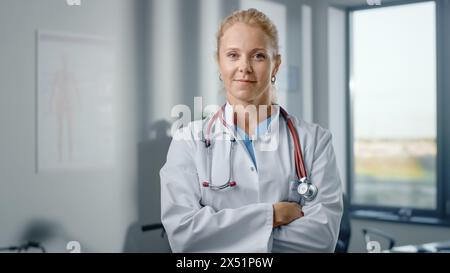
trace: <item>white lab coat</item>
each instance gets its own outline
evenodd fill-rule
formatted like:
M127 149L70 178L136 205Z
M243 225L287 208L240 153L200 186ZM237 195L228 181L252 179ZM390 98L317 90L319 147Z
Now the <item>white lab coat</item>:
M306 203L302 208L305 216L285 225L273 229L273 204L282 201L296 201L296 192L290 190L290 181L295 180L294 146L286 122L276 106L267 134L253 141L257 170L253 166L253 162L243 142L239 141L234 147L232 162L234 169L234 176L237 186L218 191L214 191L201 185L208 177L205 166L206 146L198 136L208 121L195 121L175 133L167 157L167 162L160 171L161 183L161 219L167 233L172 252L333 252L337 241L343 208L341 184L338 171L330 132L317 125L293 118L299 136L306 168L310 181L318 187L318 194L315 200ZM217 185L224 184L228 178L230 141L220 137L224 131L230 134L234 133L219 129L212 132L212 184ZM232 124L232 108L228 103L225 110L227 123ZM272 139L277 139L275 149L270 150L266 144L268 135ZM224 128L219 119L215 123L215 128Z

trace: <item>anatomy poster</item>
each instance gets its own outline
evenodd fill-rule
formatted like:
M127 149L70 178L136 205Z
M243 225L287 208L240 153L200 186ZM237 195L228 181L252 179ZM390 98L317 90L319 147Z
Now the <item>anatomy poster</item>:
M37 152L36 160L37 172L49 171L105 168L111 166L115 153L115 143L114 116L115 112L114 105L115 92L114 75L114 50L111 41L105 38L86 35L38 31L37 38Z

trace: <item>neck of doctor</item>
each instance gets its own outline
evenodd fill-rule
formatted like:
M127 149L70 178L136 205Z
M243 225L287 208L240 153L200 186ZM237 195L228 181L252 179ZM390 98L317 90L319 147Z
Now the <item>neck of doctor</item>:
M232 96L227 95L227 100L229 104L233 106L233 110L235 119L235 124L241 129L245 131L247 135L252 136L258 124L265 120L272 115L273 109L272 104L272 100L270 94L268 94L259 97L253 100L249 101L240 100ZM264 92L269 93L271 92Z

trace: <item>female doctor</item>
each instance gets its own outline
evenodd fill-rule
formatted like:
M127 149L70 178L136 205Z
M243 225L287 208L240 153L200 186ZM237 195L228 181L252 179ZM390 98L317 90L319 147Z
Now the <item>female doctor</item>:
M235 12L222 22L217 37L217 58L220 70L220 78L225 86L227 103L212 116L203 121L195 121L175 133L167 157L167 161L160 172L161 182L161 218L173 252L333 252L336 244L343 209L341 185L329 131L291 116L280 106L274 103L273 87L281 62L278 45L278 34L275 26L266 15L255 9Z

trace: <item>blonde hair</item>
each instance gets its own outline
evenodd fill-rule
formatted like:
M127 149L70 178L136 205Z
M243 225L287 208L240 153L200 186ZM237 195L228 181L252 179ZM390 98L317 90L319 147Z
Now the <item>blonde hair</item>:
M278 32L276 27L272 21L268 17L268 16L256 9L252 8L247 10L240 10L236 11L224 19L221 24L218 31L217 36L217 49L216 56L218 60L219 58L220 42L226 30L236 23L244 23L249 25L254 26L260 27L269 38L275 51L274 56L278 55L279 50L278 37Z

